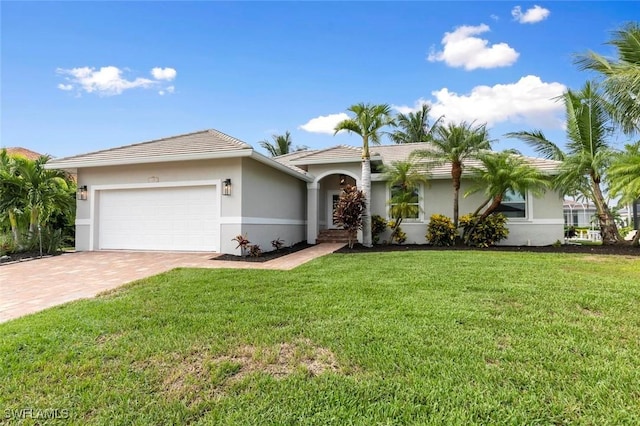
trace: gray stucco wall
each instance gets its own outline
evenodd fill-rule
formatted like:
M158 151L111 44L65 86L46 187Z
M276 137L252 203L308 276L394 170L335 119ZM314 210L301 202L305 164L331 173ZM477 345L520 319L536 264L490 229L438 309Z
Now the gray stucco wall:
M563 239L564 230L563 226L562 199L556 191L549 191L539 198L535 198L529 193L527 199L527 218L511 218L507 224L511 235L500 244L507 245L548 245ZM428 243L425 236L429 218L434 214L442 214L451 218L453 214L453 189L451 180L432 179L423 189L421 200L422 213L418 220L405 220L402 225L403 231L407 233L407 244L423 244ZM389 198L389 193L385 182L372 182L372 214L376 214L389 219L387 202ZM470 186L470 181L463 179L460 192L459 209L460 216L474 212L486 199L483 193L477 193L464 198L464 194ZM388 231L381 236L380 241L389 240L390 232Z
M286 247L306 240L306 183L292 176L250 158L242 158L242 208L241 231L254 244L258 244L263 251L272 251L271 241L277 238L284 240Z
M99 245L98 225L93 227L93 248L90 244L90 215L92 203L95 216L93 220L95 226L98 222L99 191L91 191L98 185L149 184L152 177L157 178L159 187L169 183L197 181L223 180L228 178L232 179L233 191L231 196L221 198L221 226L220 230L221 250L226 239L230 241L238 233L239 228L233 224L225 223L227 217L239 217L241 213L241 200L242 183L241 159L237 158L227 159L174 162L88 168L78 169L78 185L87 185L89 192L88 201L77 201L76 230L76 249L81 251L98 249Z

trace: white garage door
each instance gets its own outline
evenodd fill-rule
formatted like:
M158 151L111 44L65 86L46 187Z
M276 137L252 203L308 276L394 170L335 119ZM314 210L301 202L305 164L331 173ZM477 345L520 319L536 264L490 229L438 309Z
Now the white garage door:
M182 251L217 251L219 247L217 195L215 186L104 190L99 193L99 249L114 249Z

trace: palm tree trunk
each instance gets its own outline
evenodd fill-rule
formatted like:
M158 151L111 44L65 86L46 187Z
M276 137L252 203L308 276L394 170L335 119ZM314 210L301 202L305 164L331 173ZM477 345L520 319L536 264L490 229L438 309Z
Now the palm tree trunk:
M8 212L8 213L10 224L12 234L14 242L19 249L21 246L20 241L20 237L18 229L17 220L14 212L10 208Z
M621 239L620 235L612 215L605 201L598 182L592 178L592 185L594 196L594 202L596 205L597 214L599 223L602 241L602 245L613 245L619 243Z
M39 215L39 210L38 208L34 206L31 210L30 219L29 232L32 236L33 235L35 234L38 223Z
M458 229L459 215L459 194L461 183L462 165L456 162L452 164L452 169L451 171L454 189L453 212L453 223L455 228Z
M502 201L503 197L501 196L498 196L494 197L493 201L482 214L479 219L478 223L482 222L485 219L499 207Z
M371 168L369 155L365 157L363 152L362 167L362 176L361 189L364 194L365 209L362 215L363 233L363 246L368 247L372 247L371 221L370 204L371 182ZM366 149L368 155L368 149L367 150Z

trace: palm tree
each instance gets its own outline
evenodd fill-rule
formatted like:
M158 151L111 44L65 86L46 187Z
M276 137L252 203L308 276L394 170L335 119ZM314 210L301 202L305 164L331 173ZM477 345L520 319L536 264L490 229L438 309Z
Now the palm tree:
M428 179L425 171L419 169L416 163L412 161L393 161L391 165L384 168L383 175L391 190L390 209L390 215L394 220L395 225L393 229L392 240L396 231L400 229L400 226L404 218L411 217L418 215L420 210L419 203L419 186L428 184Z
M63 170L45 169L44 166L49 159L49 156L43 156L34 161L24 161L17 170L26 192L26 197L25 204L30 216L29 227L29 233L34 235L38 226L47 222L52 213L59 211L70 213L74 205L74 195L72 190L69 186L69 179L67 174Z
M554 143L546 139L541 131L509 133L505 136L521 139L546 158L561 161L559 172L554 181L554 186L565 194L581 194L586 198L595 202L603 244L607 245L617 243L621 239L613 217L605 199L601 185L605 172L610 164L613 153L607 138L612 132L606 103L594 84L587 82L581 90L575 91L568 90L561 98L565 103L567 128L567 148L566 153Z
M530 191L537 196L541 195L550 185L549 177L531 165L522 157L511 151L504 151L500 152L488 152L479 156L483 167L472 167L471 170L474 182L464 196L483 191L487 198L473 214L477 215L485 207L479 219L479 223L498 209L503 201L506 194L510 192L524 196Z
M353 116L338 123L334 129L334 135L343 130L348 132L357 134L362 137L363 146L362 153L362 190L365 196L365 207L363 215L363 245L366 247L372 247L370 202L371 184L371 172L369 142L379 145L382 132L382 128L393 123L390 106L386 104L382 104L374 105L370 104L358 103L349 107L348 110Z
M451 163L451 173L453 184L453 219L454 225L457 230L459 215L459 195L464 164L465 160L476 158L482 151L491 149L491 141L485 125L475 126L471 123L463 122L459 124L450 123L445 126L438 126L431 144L432 148L414 151L413 156L428 159L433 165Z
M272 135L273 143L265 140L259 142L262 147L269 152L272 157L274 157L287 154L293 151L292 148L292 141L291 136L289 131L286 131L284 135L278 135L276 134ZM309 148L305 146L296 146L295 151L303 151Z
M0 218L3 220L8 220L14 242L20 248L20 235L17 216L24 212L26 205L26 191L22 181L19 176L18 172L21 163L29 160L19 158L15 158L8 155L5 148L0 153Z
M607 43L616 47L618 56L617 60L611 60L591 51L584 55L580 55L575 61L581 69L588 69L600 73L603 78L603 87L613 107L613 116L625 132L630 134L640 130L640 24L636 22L629 22L620 29L613 32L613 39Z
M610 195L614 197L621 195L620 203L634 204L640 197L640 141L633 144L629 144L625 146L625 150L616 155L608 171L607 179L610 184L609 189ZM640 230L638 230L632 243L637 246L640 242Z
M438 118L430 127L428 120L428 115L431 108L426 104L422 104L420 110L406 114L399 113L396 117L393 126L395 130L389 133L390 140L397 144L409 143L428 142L432 140L434 131L438 126L443 117Z

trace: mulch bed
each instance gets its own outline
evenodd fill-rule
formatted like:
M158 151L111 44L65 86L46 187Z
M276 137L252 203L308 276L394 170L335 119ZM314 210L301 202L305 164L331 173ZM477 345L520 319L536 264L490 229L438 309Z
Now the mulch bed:
M375 245L370 248L365 247L360 244L356 244L351 250L346 246L336 251L336 253L365 253L386 252L409 251L427 251L431 250L446 251L473 250L478 250L492 252L498 251L519 252L554 253L581 253L599 255L609 255L640 256L640 247L632 246L629 244L610 246L597 246L566 244L559 246L499 246L484 248L476 248L463 245L458 245L447 247L437 247L425 244L423 245Z
M243 257L241 256L229 254L223 254L212 259L215 260L232 261L251 262L265 262L271 260L314 246L305 242L306 243L298 243L290 247L285 247L281 249L262 253L259 257L253 257L248 255Z
M18 253L14 253L6 255L0 256L0 265L11 263L20 262L39 259L41 258L39 252L22 252ZM59 252L55 254L43 254L42 258L54 256L62 254L64 252Z

